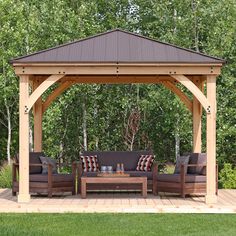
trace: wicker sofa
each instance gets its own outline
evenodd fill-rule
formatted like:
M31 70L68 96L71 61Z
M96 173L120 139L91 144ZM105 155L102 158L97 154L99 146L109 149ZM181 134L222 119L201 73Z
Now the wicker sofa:
M148 184L148 190L152 190L155 195L156 193L156 186L157 166L155 162L152 167L152 171L136 171L137 164L139 159L141 155L150 155L154 153L147 151L86 151L81 155L88 156L92 156L97 155L98 162L99 166L112 166L115 171L117 163L123 163L124 165L125 173L129 173L131 177L139 177L146 176ZM89 184L87 187L88 190L141 190L141 186L134 184ZM93 177L97 175L98 172L83 172L82 164L83 163L79 162L78 167L78 189L80 193L81 187L81 176L89 176Z
M182 164L180 170L180 174L165 174L157 173L157 192L164 192L179 193L183 198L187 195L197 193L206 194L206 166L207 158L206 153L189 153L189 163L186 165ZM218 191L218 167L216 164L216 195Z
M29 189L30 193L34 193L47 194L51 198L53 193L62 192L71 192L73 196L75 193L76 168L76 163L72 163L72 174L65 174L53 173L53 169L52 165L48 162L48 173L43 175L42 170L43 165L40 159L40 156L44 156L44 152L30 152L29 157L29 163L30 161L29 168ZM18 156L13 164L12 181L12 194L15 195L19 190L19 182L18 178L19 166Z

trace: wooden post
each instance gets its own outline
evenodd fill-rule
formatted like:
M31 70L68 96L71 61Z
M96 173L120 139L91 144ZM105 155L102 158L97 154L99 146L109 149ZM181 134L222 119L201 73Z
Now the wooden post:
M27 103L29 96L29 76L27 75L21 75L20 78L20 87L19 94L20 92L19 117L19 187L18 202L29 202L30 200L29 187L29 114L25 112L25 107Z
M40 95L40 98L35 102L34 107L34 151L37 152L41 152L42 150L42 98ZM36 80L34 81L33 82L33 91L40 85L40 81Z
M195 96L193 96L193 152L196 153L201 153L202 139L201 141L202 127L202 106L201 104ZM198 88L202 91L203 89L202 83L200 79L201 78L196 78L195 80L194 78L194 82Z
M207 132L206 136L207 140L207 179L206 196L205 200L207 204L212 204L217 202L216 189L216 76L214 75L211 75L207 76L207 98L210 104L210 113L207 113Z

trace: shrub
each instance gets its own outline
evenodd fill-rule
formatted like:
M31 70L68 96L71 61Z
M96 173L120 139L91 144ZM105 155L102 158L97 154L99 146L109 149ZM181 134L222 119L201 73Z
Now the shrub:
M10 165L4 164L6 165L3 165L0 169L0 188L11 188L12 186L12 166Z
M175 169L175 165L173 164L166 164L165 166L164 173L169 174L173 174Z
M235 167L233 168L232 164L229 163L225 163L223 169L222 168L219 174L219 185L221 188L232 189L236 189L236 169Z

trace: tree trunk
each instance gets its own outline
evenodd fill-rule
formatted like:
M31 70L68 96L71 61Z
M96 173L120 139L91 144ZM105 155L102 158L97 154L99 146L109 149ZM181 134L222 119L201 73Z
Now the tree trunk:
M191 6L192 4L192 9L194 20L194 40L195 46L194 44L196 51L200 52L199 51L199 38L198 25L197 10L197 4L196 0L192 0Z
M133 151L133 146L135 137L135 133L134 135L133 133L132 138L130 145L130 151Z
M87 113L85 100L84 99L82 104L83 112L83 126L82 124L83 128L83 139L84 145L83 143L84 147L84 150L87 151Z
M175 34L176 34L177 26L177 22L176 24L177 20L177 11L178 10L174 9L174 18L173 16L174 22L174 31L173 29L174 33Z
M180 154L180 137L178 132L176 132L175 137L175 151L176 161L177 159L177 158Z
M99 148L99 138L97 136L95 139L95 147L97 151Z
M31 153L33 150L33 130L32 125L30 125L29 130L29 149Z
M11 135L12 131L11 122L11 116L9 108L7 105L6 101L5 100L5 105L7 113L8 128L8 132L7 147L7 155L8 165L12 164L11 163L11 156L10 152L11 146Z
M179 117L177 120L175 134L175 154L176 160L177 162L177 158L180 154L180 141L179 126Z

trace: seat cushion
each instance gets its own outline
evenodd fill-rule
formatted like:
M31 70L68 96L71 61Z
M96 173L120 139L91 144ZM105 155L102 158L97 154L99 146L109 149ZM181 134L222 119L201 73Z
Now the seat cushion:
M104 166L112 166L114 171L116 169L117 163L123 163L125 171L127 171L136 170L137 164L140 157L140 155L149 155L153 154L152 151L87 151L82 154L84 155L97 155L99 167Z
M152 180L152 176L153 174L150 170L149 172L145 171L126 171L124 172L130 174L131 177L147 177L148 180ZM82 176L92 177L96 177L99 172L83 172Z
M164 182L172 182L177 183L181 182L180 174L158 174L157 177L157 181ZM185 182L188 183L201 183L206 182L206 176L202 175L199 175L187 174L185 178Z
M53 174L52 177L52 182L72 182L73 180L73 175L71 174ZM29 178L30 182L47 182L48 180L48 175L46 174L30 174Z
M207 158L206 153L191 153L190 155L189 164L206 164L207 160ZM188 169L187 173L190 174L201 175L201 174L205 175L206 170L206 166L201 166L197 167L188 167Z

